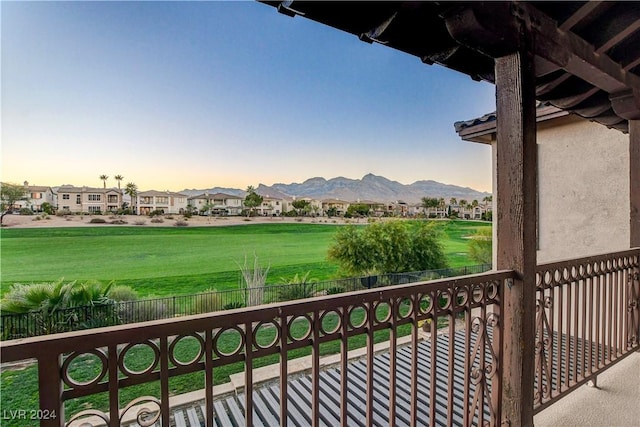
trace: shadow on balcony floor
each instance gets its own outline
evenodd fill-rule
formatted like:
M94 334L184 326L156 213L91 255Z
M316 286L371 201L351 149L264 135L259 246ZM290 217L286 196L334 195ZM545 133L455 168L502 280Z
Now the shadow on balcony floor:
M590 427L635 427L640 426L640 353L636 352L598 376L597 388L586 385L581 387L536 415L534 421L536 427L567 427L571 426Z

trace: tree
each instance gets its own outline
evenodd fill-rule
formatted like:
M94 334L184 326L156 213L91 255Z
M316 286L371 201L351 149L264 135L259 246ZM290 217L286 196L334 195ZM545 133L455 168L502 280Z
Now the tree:
M119 174L114 177L114 178L118 183L118 188L120 191L121 187L121 181L125 178L121 175Z
M106 182L109 177L105 174L99 176L100 180L103 180L103 185L106 190Z
M458 203L456 198L452 197L449 202L450 205L457 205Z
M247 195L244 200L244 204L247 208L247 217L250 217L252 212L254 211L256 207L261 205L263 201L263 197L258 194L253 186L248 186L246 190Z
M370 206L366 204L357 203L355 204L350 204L347 210L345 217L365 217L369 216L370 212Z
M437 225L433 223L410 224L402 221L390 221L388 222L371 224L364 227L352 225L340 228L334 238L334 242L329 249L328 258L339 263L342 271L349 275L368 275L384 273L392 273L444 268L448 265L440 242Z
M296 209L298 215L300 216L308 209L310 205L310 201L302 199L300 200L295 200L292 202L292 206Z
M48 202L43 202L41 206L42 211L47 214L49 215L53 214L53 206Z
M24 187L16 184L4 183L0 183L0 208L1 212L0 217L0 226L2 222L5 215L11 212L14 208L17 201L22 200L26 198L25 189Z
M440 200L437 198L422 197L421 201L421 205L424 209L426 214L430 208L436 208L440 205Z
M131 205L133 208L134 214L137 214L137 200L138 188L136 184L132 182L130 182L126 184L125 190L125 194L129 195L131 198Z
M475 234L471 238L468 243L469 251L469 257L479 263L488 264L492 264L492 231L490 227L484 227L477 230Z
M331 218L335 216L337 216L337 208L335 207L331 207L327 209L326 212L325 212L328 217Z

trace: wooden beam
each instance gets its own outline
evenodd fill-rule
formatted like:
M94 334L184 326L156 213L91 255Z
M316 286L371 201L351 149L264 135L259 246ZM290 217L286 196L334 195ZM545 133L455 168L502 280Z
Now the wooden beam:
M629 134L630 174L630 248L640 247L640 120L629 120Z
M533 426L534 349L535 327L534 320L535 304L537 164L535 82L535 75L532 55L525 53L515 53L495 59L497 116L496 173L497 214L497 269L511 269L516 271L518 277L511 285L504 288L502 303L500 308L503 328L502 365L502 421L514 426Z
M592 45L573 33L559 28L554 21L531 5L519 3L514 7L516 16L528 24L535 35L535 41L533 45L534 53L542 57L599 88L609 93L614 93L629 88L640 89L640 77L623 71L622 67L607 56L597 53Z
M640 29L640 19L638 19L625 28L596 49L596 53L602 53L606 52L610 49L618 44L635 32Z
M470 2L466 8L458 9L444 17L450 35L461 44L495 58L521 48L520 33L528 33L535 41L530 48L534 54L578 77L598 88L609 93L616 93L630 88L640 90L640 77L632 73L625 72L621 66L606 55L596 52L594 47L576 34L559 28L555 21L531 4L520 2L489 3L479 2Z
M561 24L559 26L560 29L564 31L568 31L570 30L579 23L593 15L598 14L602 8L607 6L607 3L602 1L588 1Z

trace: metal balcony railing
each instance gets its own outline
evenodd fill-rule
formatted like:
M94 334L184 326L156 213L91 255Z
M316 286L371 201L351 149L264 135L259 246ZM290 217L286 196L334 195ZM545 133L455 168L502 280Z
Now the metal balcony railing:
M208 426L223 425L227 420L244 425L485 425L496 425L502 422L502 369L506 337L501 302L505 287L518 276L512 271L500 271L462 277L351 292L215 313L0 342L2 363L35 359L38 366L39 413L41 426L78 425L89 416L92 424L120 425L131 418L141 425L177 425L177 413L188 413L194 422ZM525 348L525 357L535 357L534 402L521 402L521 406L530 405L538 412L640 347L640 249L538 266L537 272L536 323L535 343ZM183 378L202 393L200 403L185 410L171 406L171 385ZM218 395L221 371L239 372L245 379L233 395ZM306 375L292 374L291 358L303 355L310 357L310 367ZM267 390L254 375L265 364L276 378ZM333 353L336 361L330 371L321 364L321 356ZM388 340L388 351L376 355L374 343ZM362 356L358 361L349 360L349 350L361 346ZM103 398L86 411L86 398Z
M400 398L407 399L412 424L433 423L437 420L468 425L476 422L496 424L499 417L500 328L497 310L504 281L514 275L508 271L339 294L285 303L179 318L1 342L1 362L37 358L39 377L40 414L57 414L55 419L43 417L40 425L51 426L88 417L100 418L106 425L117 425L142 403L149 410L140 415L139 421L169 425L173 422L169 402L171 382L184 375L200 373L198 388L204 389L204 424L211 427L228 415L217 412L213 392L216 371L239 364L245 378L242 394L243 422L247 425L259 425L264 422L255 409L253 372L266 358L275 357L279 374L278 423L283 424L289 415L288 358L298 351L306 351L311 356L310 425L321 425L328 409L320 394L320 355L329 352L332 342L339 356L340 383L337 419L347 426L351 408L348 397L350 384L359 383L364 401L363 422L368 425L380 424L380 404L385 408L384 421L400 419L396 408ZM380 379L374 365L374 343L382 339L390 341L384 402L374 386ZM350 377L347 352L359 339L364 348L364 380ZM65 413L64 407L73 401L100 394L107 395L103 407L86 411ZM157 392L123 401L124 392L146 384L154 384ZM430 332L430 355L427 359L419 348L419 327ZM178 351L187 339L198 344L196 354L186 360ZM410 337L404 358L400 361L398 339L402 334ZM92 365L92 375L78 376L75 367ZM405 363L411 376L398 378L400 363ZM134 356L141 352L148 356L143 363ZM446 338L438 334L438 327L447 332ZM427 392L439 388L446 389L438 394Z

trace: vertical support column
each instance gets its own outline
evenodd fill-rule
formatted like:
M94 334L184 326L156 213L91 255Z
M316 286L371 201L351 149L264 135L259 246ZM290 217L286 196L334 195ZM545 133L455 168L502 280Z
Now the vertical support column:
M629 139L630 183L630 248L640 247L640 119L635 120L629 120Z
M635 120L629 119L629 139L630 193L630 248L635 248L640 247L640 118ZM635 268L629 281L629 310L628 314L630 317L628 335L628 345L632 346L637 345L640 340L640 269Z
M61 358L59 354L49 354L38 359L39 397L40 409L45 416L40 421L40 426L45 427L59 427L64 425L65 416L64 411L64 405L62 399L62 394L63 388L61 376Z
M533 426L533 398L535 315L536 224L537 166L535 81L533 58L527 52L518 52L496 59L495 65L496 97L497 106L496 183L497 207L497 270L510 269L515 271L517 277L512 286L505 287L500 310L503 328L502 363L502 418L512 426Z

